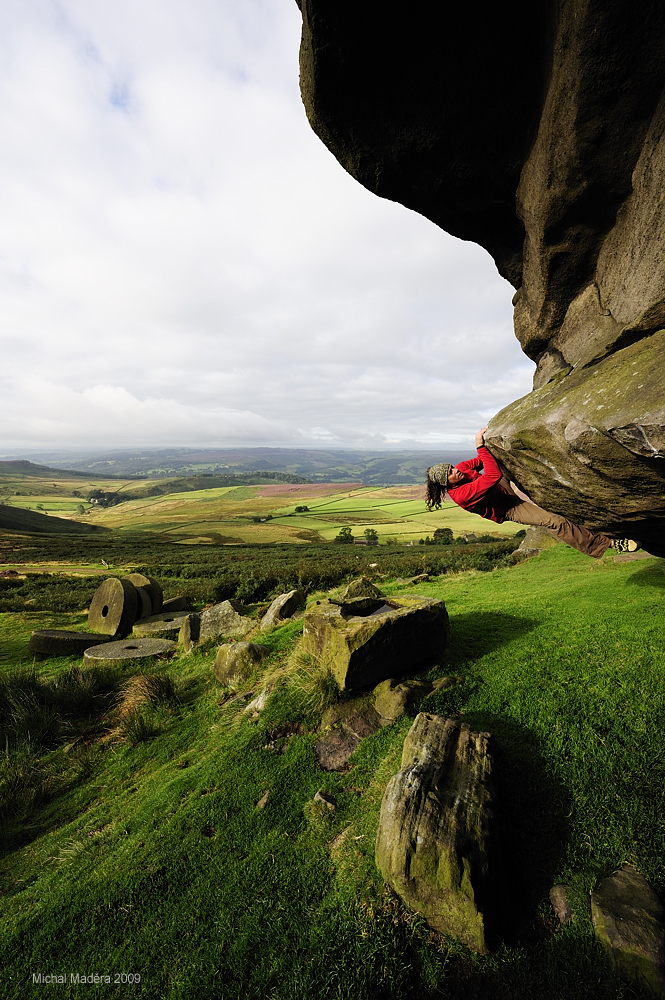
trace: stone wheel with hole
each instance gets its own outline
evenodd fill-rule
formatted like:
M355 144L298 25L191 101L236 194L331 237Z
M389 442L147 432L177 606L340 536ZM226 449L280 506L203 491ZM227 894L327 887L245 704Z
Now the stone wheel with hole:
M189 612L180 611L178 612L163 612L137 622L134 626L132 634L135 636L160 638L176 639L184 620L188 617Z
M162 588L157 580L139 573L133 573L128 575L124 578L128 580L138 588L144 588L149 594L152 606L152 610L149 614L153 615L158 614L162 611L163 603L163 593Z
M129 579L108 578L97 590L94 595L90 607L88 621L89 627L96 632L111 636L118 634L127 636L136 620L138 604L138 598L134 584Z
M86 664L104 667L114 667L129 664L138 659L153 658L176 652L177 644L173 641L162 639L130 637L121 641L108 642L98 646L92 647L84 651L84 660Z
M63 630L46 629L33 631L28 646L31 652L44 656L82 656L86 649L110 641L110 636L94 633L85 633Z

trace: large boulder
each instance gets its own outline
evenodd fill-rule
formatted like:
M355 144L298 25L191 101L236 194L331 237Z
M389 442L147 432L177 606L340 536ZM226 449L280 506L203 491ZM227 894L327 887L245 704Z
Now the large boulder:
M491 931L497 916L497 898L500 886L499 861L493 835L494 799L490 737L488 733L473 732L467 724L420 712L405 740L400 771L389 781L383 797L376 843L376 863L386 882L437 931L453 936L478 953L488 952L488 919Z
M376 194L405 204L457 237L479 243L492 254L500 272L514 285L515 331L525 353L536 362L535 389L555 381L546 405L557 404L551 420L543 417L541 394L509 406L489 425L488 446L535 501L590 526L630 532L657 554L665 554L661 543L663 511L653 499L659 477L662 496L665 429L662 404L663 364L654 338L665 328L665 199L665 6L646 0L540 0L514 0L507 15L502 5L483 3L469 31L467 7L429 2L397 19L375 0L359 5L302 0L301 90L310 125L351 175ZM630 506L603 469L608 450L631 482ZM585 465L583 484L579 482L577 463ZM639 378L625 370L635 363ZM584 505L577 509L582 484Z
M300 590L296 589L280 595L273 600L265 615L262 617L260 628L263 630L270 628L291 617L299 610L305 607L306 603L305 596Z
M303 650L315 656L322 668L330 668L341 690L369 688L384 679L403 675L423 664L441 658L449 641L449 621L444 602L438 599L400 596L399 600L378 599L366 607L364 598L356 598L346 603L316 602L305 615L303 634ZM354 607L356 602L363 602L361 610Z
M612 875L604 879L591 894L592 919L596 935L604 947L617 971L624 979L636 981L647 986L656 996L665 997L665 911L655 892L643 876L627 864Z

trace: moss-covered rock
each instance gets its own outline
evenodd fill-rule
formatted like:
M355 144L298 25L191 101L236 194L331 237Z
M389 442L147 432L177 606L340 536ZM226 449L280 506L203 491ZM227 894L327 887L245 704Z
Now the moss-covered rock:
M408 905L423 915L433 929L457 938L474 951L484 954L488 951L487 921L493 924L498 878L498 859L492 837L494 799L490 734L473 732L467 724L420 712L404 742L401 769L389 782L383 797L376 843L376 863L384 878Z
M665 997L665 912L655 892L642 875L629 865L624 865L621 869L602 881L591 895L592 918L596 935L609 954L610 960L622 977L646 985L656 996Z

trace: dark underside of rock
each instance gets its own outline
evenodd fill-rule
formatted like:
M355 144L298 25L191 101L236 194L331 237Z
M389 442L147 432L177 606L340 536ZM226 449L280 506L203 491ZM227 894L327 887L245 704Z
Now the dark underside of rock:
M665 5L646 0L515 0L508 6L486 2L475 5L472 29L466 6L426 2L396 18L376 0L354 5L322 0L302 0L301 90L310 125L347 171L372 192L410 207L453 235L485 246L515 290L515 331L525 353L537 363L534 388L552 387L545 401L538 392L505 408L490 424L487 444L513 478L537 503L589 526L636 537L653 553L665 555L665 402L665 353L652 340L665 326L665 200ZM618 488L610 468L623 471Z

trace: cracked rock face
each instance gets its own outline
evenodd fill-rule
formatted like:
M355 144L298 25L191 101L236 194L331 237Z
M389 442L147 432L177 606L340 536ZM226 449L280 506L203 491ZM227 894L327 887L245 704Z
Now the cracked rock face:
M479 243L491 253L501 274L514 284L515 331L525 353L537 363L533 395L504 409L491 423L487 443L515 480L537 502L590 526L619 534L628 529L654 553L662 555L662 513L654 494L665 493L665 366L659 361L665 320L665 7L646 0L545 0L537 4L514 0L508 17L500 5L484 4L470 31L466 8L429 3L401 18L389 17L380 4L342 5L326 0L302 0L301 91L311 126L344 167L370 191L413 208L453 235ZM625 466L620 487L613 495L607 465ZM627 370L635 363L640 379Z

